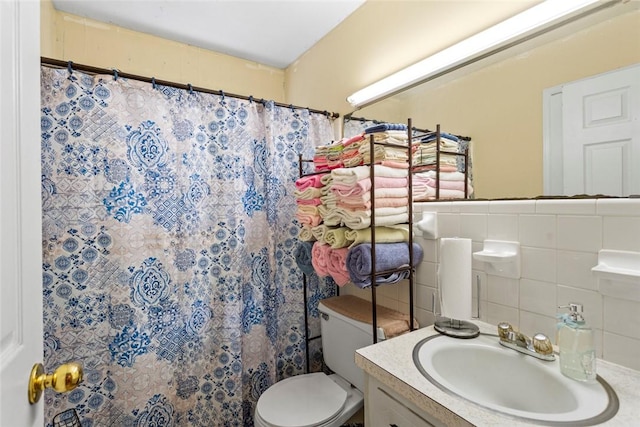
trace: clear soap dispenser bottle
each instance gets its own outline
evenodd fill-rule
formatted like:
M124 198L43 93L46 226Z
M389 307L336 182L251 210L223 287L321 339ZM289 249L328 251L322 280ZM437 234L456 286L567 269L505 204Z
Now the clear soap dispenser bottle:
M587 325L582 313L584 307L580 304L570 303L566 306L561 306L558 308L568 308L570 313L559 314L558 333L559 360L561 373L568 377L581 381L591 382L596 380L596 362L593 329Z

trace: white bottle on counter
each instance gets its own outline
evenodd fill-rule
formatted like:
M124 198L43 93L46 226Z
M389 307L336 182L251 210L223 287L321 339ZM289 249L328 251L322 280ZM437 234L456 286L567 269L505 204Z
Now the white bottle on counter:
M570 303L566 306L562 306L558 308L569 308L570 312L566 314L559 315L558 332L559 361L562 374L570 378L581 381L592 382L596 380L596 360L593 329L587 325L582 313L584 307L580 304Z

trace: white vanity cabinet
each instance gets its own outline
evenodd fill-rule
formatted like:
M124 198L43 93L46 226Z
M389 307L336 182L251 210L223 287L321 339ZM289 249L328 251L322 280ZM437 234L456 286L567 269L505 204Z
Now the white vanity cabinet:
M371 427L444 427L445 425L433 417L423 412L410 402L407 401L382 383L369 375L365 375L366 392L365 395L365 426Z

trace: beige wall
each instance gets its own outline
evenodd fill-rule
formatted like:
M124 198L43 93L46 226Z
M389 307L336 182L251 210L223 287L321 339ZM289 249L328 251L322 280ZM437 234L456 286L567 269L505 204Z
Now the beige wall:
M511 1L463 1L367 0L363 5L295 62L286 69L286 88L287 102L334 111L343 115L354 110L345 100L348 95L382 78L529 7L538 2L533 0ZM476 22L479 15L483 22Z
M548 44L460 78L452 82L425 90L403 103L403 113L424 127L440 123L444 129L473 137L474 150L473 155L476 198L534 197L543 194L543 90L548 88L640 62L640 12L636 11L599 24L558 41Z
M284 70L272 67L138 32L57 11L50 0L41 0L41 56L111 69L116 68L124 72L185 84L190 83L195 86L213 89L220 89L226 92L282 102L286 102L284 90Z
M479 67L463 68L455 76L435 80L418 96L387 100L354 112L354 116L390 121L404 122L411 116L415 125L422 128L434 128L439 122L444 130L471 136L474 142L474 174L477 198L535 197L543 194L542 91L546 88L640 62L640 12L634 11L608 20L526 53L521 53L485 69ZM505 17L531 6L533 2L477 2L385 1L370 0L286 70L286 90L288 102L301 105L321 106L344 115L353 110L346 101L346 95L423 58L483 28L469 23L475 15Z
M41 49L44 56L102 67L225 91L346 114L354 111L345 100L348 95L369 84L500 20L529 7L538 1L439 1L369 0L288 68L283 70L56 11L49 0L41 0ZM640 12L635 11L532 51L449 82L432 84L419 98L389 101L353 113L357 116L403 122L411 116L416 126L432 128L439 122L445 130L472 136L475 145L474 154L476 196L482 198L531 197L542 194L542 89L640 61ZM478 15L491 18L480 24L469 23Z

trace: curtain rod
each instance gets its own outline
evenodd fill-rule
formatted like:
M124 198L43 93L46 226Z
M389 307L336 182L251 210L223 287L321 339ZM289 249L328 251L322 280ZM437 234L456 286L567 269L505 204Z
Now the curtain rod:
M142 76L129 73L121 72L117 69L111 69L103 68L82 64L77 64L71 61L64 61L45 57L41 57L41 64L61 68L67 68L70 70L76 70L86 72L92 74L103 74L112 75L116 78L119 77L181 89L235 98L244 100L260 102L264 104L265 100L263 99L258 100L252 96L247 96L230 93L225 92L221 90L215 90L193 86L190 84L185 84L156 79L153 77ZM296 106L291 104L286 104L273 101L276 106L294 109L305 109L312 113L325 115L329 118L334 119L340 116L338 113L318 110L305 107Z
M381 121L374 119L370 119L362 117L354 117L351 113L344 116L344 121L350 120L363 122L368 121L372 122L376 124L386 123L388 122ZM424 133L431 133L435 131L427 129L420 129L413 126L412 130ZM472 139L471 137L453 134L456 137L465 141L471 141Z

